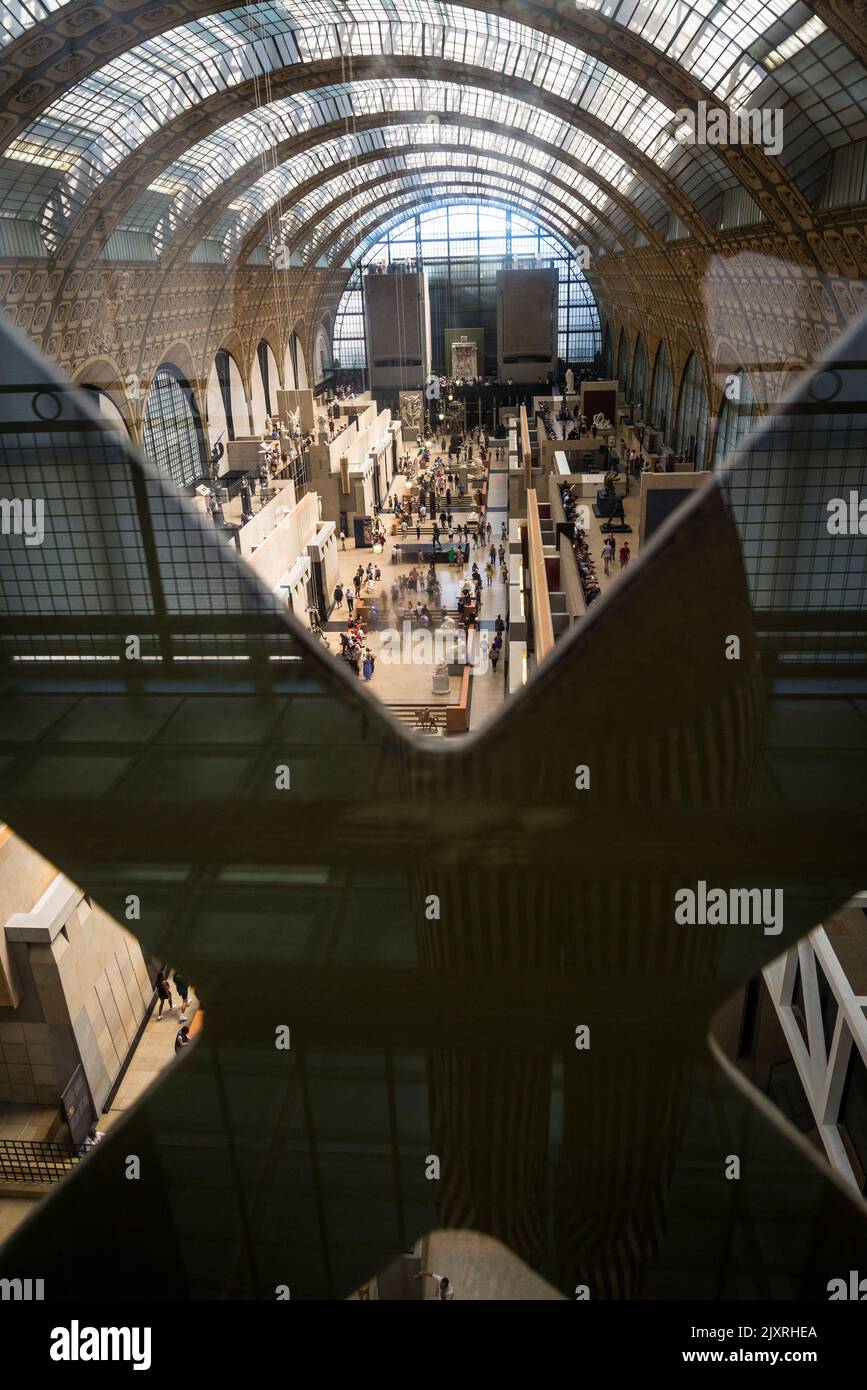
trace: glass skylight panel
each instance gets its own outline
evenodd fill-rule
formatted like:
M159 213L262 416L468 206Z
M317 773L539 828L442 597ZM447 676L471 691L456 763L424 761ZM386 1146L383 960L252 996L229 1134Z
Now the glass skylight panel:
M628 28L683 67L710 89L716 98L739 108L748 105L752 96L773 64L762 64L754 53L756 44L779 22L790 23L795 33L796 20L788 21L789 14L802 18L803 9L794 5L794 0L575 0L577 11L589 10ZM805 39L811 43L820 32L822 21L815 17L796 31L807 30ZM785 50L789 41L785 39L779 47Z
M0 47L21 36L51 13L62 7L68 0L28 0L24 3L8 2L0 4Z
M775 49L764 58L763 63L768 70L776 68L789 59L826 31L827 27L818 16L814 16Z

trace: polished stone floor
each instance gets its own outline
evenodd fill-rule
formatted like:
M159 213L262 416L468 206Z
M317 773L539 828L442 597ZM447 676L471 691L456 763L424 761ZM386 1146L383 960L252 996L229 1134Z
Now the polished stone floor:
M444 1230L431 1233L426 1239L424 1253L425 1266L431 1272L448 1278L454 1292L454 1301L563 1301L563 1296L499 1241L472 1231ZM424 1296L427 1301L437 1299L437 1283L431 1279L424 1279Z

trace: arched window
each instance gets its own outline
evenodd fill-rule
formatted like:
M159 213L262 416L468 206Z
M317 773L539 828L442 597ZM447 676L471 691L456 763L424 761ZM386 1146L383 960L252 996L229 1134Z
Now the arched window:
M263 339L257 344L257 358L264 394L264 401L267 414L272 417L277 413L277 405L276 392L279 388L279 380L276 360L270 345Z
M86 382L81 382L78 387L89 395L100 414L125 435L129 433L126 422L121 411L111 396L102 387Z
M638 336L635 350L633 370L633 386L632 391L634 402L639 406L639 414L643 415L644 408L647 398L648 366L646 351L642 335Z
M673 390L672 374L665 345L661 342L657 351L654 368L650 412L650 422L654 428L661 429L664 436L670 427Z
M226 349L220 348L215 355L215 367L226 420L227 436L230 441L249 435L250 428L249 414L243 380L236 362Z
M316 383L322 382L331 370L332 364L331 344L326 326L322 324L317 330L314 349L314 378Z
M619 342L618 356L617 377L625 395L628 400L629 382L629 358L628 345L625 330L621 330Z
M353 258L354 268L334 319L333 352L342 370L367 368L362 287L363 276L371 265L415 260L419 255L429 279L434 371L451 372L446 359L446 330L483 327L485 334L485 373L496 373L497 310L496 281L497 269L556 266L559 284L557 356L574 367L595 362L600 352L602 339L598 309L579 259L561 238L525 214L493 203L478 205L468 200L422 211L363 244Z
M704 469L707 449L709 405L707 392L696 354L692 353L684 370L678 401L677 421L673 445L674 451L685 455L695 469Z
M749 377L742 369L727 380L725 397L719 414L714 451L714 468L719 467L734 450L741 439L749 434L758 416L758 412L754 394Z
M162 471L170 476L178 488L186 489L204 474L206 457L204 437L199 413L191 387L179 371L170 364L162 364L154 374L147 397L143 421L143 442L145 453Z
M307 370L306 359L302 343L297 333L293 333L292 338L297 387L299 390L308 388L309 383Z

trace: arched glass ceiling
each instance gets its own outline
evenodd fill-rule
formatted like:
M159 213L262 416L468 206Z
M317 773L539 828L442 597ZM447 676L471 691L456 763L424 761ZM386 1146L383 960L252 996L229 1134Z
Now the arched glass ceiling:
M422 126L396 126L377 133L386 148L401 149L389 160L357 165L358 177L365 180L384 164L416 169L446 158L452 167L461 169L514 167L516 162L527 167L522 177L528 189L552 187L550 181L557 180L571 188L571 194L561 187L556 190L560 203L585 225L591 221L594 208L601 212L605 198L590 181L574 174L552 157L541 154L537 148L508 137L498 137L486 132L456 128L453 137L446 133L432 138L428 127ZM258 182L244 197L249 203L248 227L277 197L286 198L295 183L294 173L283 167ZM614 205L611 219L622 239L626 240L634 229L633 221ZM348 155L346 145L356 143L341 141L334 152L344 160L358 157L364 152L355 149ZM224 224L226 238L237 240L243 229L236 214L235 224ZM445 155L438 155L437 144L453 146ZM312 209L314 205L306 198L301 206ZM287 218L286 230L291 230L291 221ZM408 145L417 147L409 151L402 149ZM215 235L216 226L208 235Z
M370 178L379 177L379 183L363 192L353 193L360 183L368 182L367 171L342 175L320 189L286 213L269 252L274 255L281 240L299 247L303 259L318 255L319 247L329 238L332 231L346 220L347 208L375 201L406 174L423 188L434 177L437 185L471 178L483 188L488 180L514 181L520 186L525 204L557 209L564 224L575 226L571 240L579 244L582 239L571 218L580 218L580 205L557 189L551 189L545 178L522 170L516 170L505 160L468 160L462 155L450 155L446 163L420 153L404 155L401 162L406 168L396 168L392 179L385 178L390 161L383 162L376 172L371 171ZM338 205L333 211L323 215L321 209L336 198ZM314 232L304 231L311 226L316 227Z
M596 12L636 33L675 62L687 69L719 98L737 107L747 105L750 97L768 74L751 51L757 41L787 12L797 8L791 0L575 0L578 10Z
M384 122L403 112L443 114L449 119L442 124L443 138L451 143L458 132L465 139L466 126L456 129L450 122L468 118L527 134L562 151L565 159L587 166L624 195L651 224L663 228L669 211L657 192L645 184L619 155L568 123L524 101L476 87L432 81L393 78L375 82L365 81L282 98L232 121L192 147L160 174L124 217L123 226L136 230L154 230L162 222L162 241L171 237L201 204L237 172L257 159L267 167L269 150L314 128L343 122L347 149L368 150L391 147L395 142L387 125L356 136L354 123L381 116ZM620 215L608 198L589 192L594 186L567 166L559 176L573 183L578 193L617 220ZM305 153L311 175L330 161L319 147ZM441 133L434 122L417 137L434 143ZM541 167L546 167L537 150L534 157ZM247 190L238 194L239 201L248 197Z
M327 0L296 3L268 3L208 16L137 45L65 93L8 148L10 156L58 164L58 184L51 202L55 234L60 235L98 187L138 148L177 117L215 95L252 81L263 83L257 100L268 100L268 79L272 73L325 60L340 63L348 80L352 58L398 55L488 69L499 81L524 81L543 97L558 98L588 114L677 178L688 197L706 185L715 191L732 181L722 161L710 150L684 146L672 137L673 112L643 87L572 45L497 15L427 0L405 0L397 14L382 0L368 0L355 8L352 24Z
M523 176L511 178L501 173L484 173L476 176L469 172L447 169L439 170L433 187L422 165L417 173L408 173L346 197L340 207L316 220L315 229L296 248L303 260L315 263L323 254L329 264L342 264L347 238L354 244L366 222L366 214L375 209L377 218L387 212L392 198L412 194L416 203L428 201L433 191L438 198L445 189L471 193L477 202L484 202L487 190L496 190L509 196L525 215L536 214L555 227L567 243L578 241L558 199L552 195L541 194L530 203L525 193Z
M267 171L256 182L234 191L229 202L224 198L211 210L211 224L200 227L200 235L222 244L224 256L231 257L242 239L271 208L281 214L281 205L308 181L329 179L337 164L357 164L360 177L365 177L377 154L402 158L406 146L424 150L431 159L442 145L464 167L481 156L509 160L568 186L580 207L580 216L590 224L596 214L613 226L620 241L631 242L636 226L633 206L627 213L592 181L560 158L518 138L472 127L429 125L422 118L414 125L401 124L333 138ZM160 188L152 189L131 208L121 221L122 229L152 234L158 254L162 254L179 228L168 186L159 181ZM665 219L665 205L657 198L651 202L661 222Z
M285 167L264 178L245 198L245 212L227 212L218 224L208 231L209 240L219 240L226 256L236 253L243 234L260 222L267 208L278 225L269 227L269 254L274 255L281 242L291 246L308 231L308 224L321 224L322 212L334 201L349 198L360 185L408 172L436 170L438 176L446 167L459 172L490 173L520 178L529 203L534 203L536 195L548 194L574 221L573 241L596 245L596 238L588 227L590 213L587 205L568 192L568 186L551 182L552 174L533 165L532 150L525 148L500 155L477 149L438 152L428 148L406 151L359 165L336 175L322 177L315 188L301 199L288 196L299 181ZM609 247L618 239L609 229L605 234ZM515 165L515 156L524 163Z
M718 100L742 106L748 103L773 73L774 85L797 99L805 92L796 67L797 56L829 33L823 21L793 0L574 0L577 22L583 15L596 15L635 34L708 87ZM843 83L838 75L844 67L851 70L853 55L834 34L828 36L822 83L826 100L825 115L848 127L853 118L846 110L856 104L839 101L850 85L864 76L863 68ZM60 0L0 0L0 47L23 35L53 13L64 8ZM308 14L318 23L336 25L346 23L347 12L340 3L321 3L307 5L284 3L255 7L264 14L263 25L276 16L289 20ZM430 6L413 0L394 0L388 4L354 0L352 16L392 17L397 13L411 23L430 16ZM558 26L564 18L557 13Z

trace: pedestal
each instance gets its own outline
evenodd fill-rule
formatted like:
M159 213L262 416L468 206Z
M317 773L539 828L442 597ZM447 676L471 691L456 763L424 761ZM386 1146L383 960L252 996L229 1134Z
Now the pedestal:
M443 662L438 665L436 670L432 679L432 693L436 695L448 694L450 690L450 681L447 664Z

